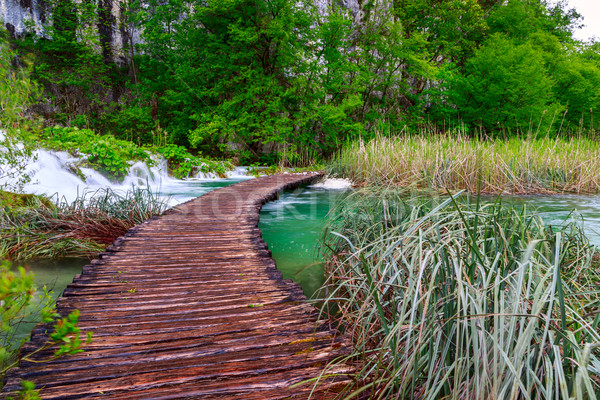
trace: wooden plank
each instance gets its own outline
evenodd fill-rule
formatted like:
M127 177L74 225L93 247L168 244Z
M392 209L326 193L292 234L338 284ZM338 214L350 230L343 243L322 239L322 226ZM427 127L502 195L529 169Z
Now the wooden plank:
M319 313L308 304L299 286L282 278L258 229L258 213L262 204L277 197L279 192L313 181L320 173L278 175L250 180L216 190L178 206L129 230L78 275L57 302L57 309L63 315L75 309L81 310L80 325L84 331L93 330L96 340L84 352L45 363L25 362L8 373L3 394L9 395L18 389L20 379L32 380L42 389L41 394L45 399L192 399L306 399L312 391L312 399L335 398L335 388L344 381L348 367L340 367L338 377L323 380L313 393L312 385L290 386L319 376L324 365L336 357L346 354L347 339L316 318ZM31 342L25 345L24 351L34 349L47 340L48 326L40 325L33 330ZM35 355L34 360L46 359L52 352L46 351Z

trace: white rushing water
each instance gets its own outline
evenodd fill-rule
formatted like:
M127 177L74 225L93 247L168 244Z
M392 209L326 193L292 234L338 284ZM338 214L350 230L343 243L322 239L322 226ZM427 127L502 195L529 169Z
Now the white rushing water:
M335 178L330 178L328 177L322 181L310 186L312 187L326 189L339 190L344 190L352 188L353 183L349 179Z
M82 159L73 156L66 152L53 151L40 149L35 151L32 158L27 164L26 173L32 178L23 188L24 193L41 194L49 196L56 201L62 201L73 202L80 194L93 192L103 188L126 191L133 186L142 187L150 187L152 191L170 199L169 204L174 205L188 200L203 194L217 187L226 185L230 183L252 178L246 175L247 167L240 167L228 172L226 178L219 178L212 174L198 173L195 177L183 180L174 178L168 175L166 159L157 160L154 166L150 167L143 162L137 162L131 165L128 175L120 182L113 182L96 170L89 168L77 168L76 164ZM9 178L0 179L0 187L8 182Z

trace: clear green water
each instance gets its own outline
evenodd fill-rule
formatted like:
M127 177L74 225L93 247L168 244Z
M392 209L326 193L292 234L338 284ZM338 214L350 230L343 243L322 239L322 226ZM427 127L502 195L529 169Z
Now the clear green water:
M578 219L583 225L591 243L600 246L600 196L596 195L530 195L528 196L507 196L503 197L503 201L519 206L526 206L528 210L536 210L547 223L558 226L571 217Z
M345 195L345 191L337 190L330 190L308 187L308 188L288 193L284 193L279 200L265 204L261 210L259 226L279 269L283 272L284 279L292 279L300 284L306 296L310 298L324 283L323 264L318 254L318 247L324 223L325 217L331 208L340 197Z
M311 297L324 282L323 264L318 255L318 248L326 214L330 208L347 193L343 191L326 190L309 187L301 191L283 194L280 199L263 206L259 226L278 266L285 278L293 279L301 285L307 297ZM585 229L592 243L600 246L600 196L563 195L545 196L536 195L534 196L503 196L503 202L519 207L526 207L530 210L536 210L546 222L558 226L572 215L583 221ZM495 201L494 197L488 197L483 201Z

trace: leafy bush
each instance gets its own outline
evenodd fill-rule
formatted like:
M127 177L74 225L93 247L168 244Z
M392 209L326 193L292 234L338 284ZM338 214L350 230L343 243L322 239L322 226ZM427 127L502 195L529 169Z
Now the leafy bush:
M562 109L553 95L552 91L553 83L546 70L542 53L529 44L518 44L500 34L496 34L488 39L485 43L466 64L464 74L454 74L448 82L450 89L448 95L450 103L456 107L456 116L477 126L488 132L526 132L530 130L532 121L538 122L539 118L546 114L545 128L556 112L560 113Z
M43 135L43 144L49 148L77 153L88 156L86 161L89 166L106 173L111 177L116 179L124 177L129 171L130 161L143 161L152 165L153 161L148 150L138 146L132 142L125 140L119 140L110 135L106 135L102 136L97 134L92 130L57 126L52 128L47 128Z
M46 350L53 349L50 360L68 354L75 354L83 351L84 341L81 336L81 329L77 326L79 315L77 309L64 318L57 314L53 305L51 293L44 287L40 296L35 296L38 291L34 283L33 274L20 267L15 272L10 268L10 264L3 261L0 267L0 301L2 308L0 331L0 388L7 371L18 364L20 360L29 360L33 355ZM49 334L49 341L41 347L27 354L19 354L20 348L27 339L21 341L15 340L15 333L21 323L29 322L33 319L46 323L54 323L53 331ZM27 398L34 399L37 392L31 382L23 381L23 389L20 393L21 398ZM89 343L93 334L89 331L85 342Z
M169 171L177 178L187 178L198 172L213 173L223 177L227 171L232 169L233 165L228 161L218 161L191 154L185 147L172 144L160 147L151 146L141 147L130 141L118 139L111 135L98 135L93 130L57 126L46 129L42 138L43 145L53 149L67 151L87 156L86 164L107 174L115 180L124 177L129 171L130 164L134 161L142 161L151 166L155 163L155 155L163 156L168 161Z
M223 177L227 171L233 169L233 165L228 161L215 161L190 154L185 147L172 144L157 149L158 153L162 155L168 162L170 172L177 178L187 178L198 172L207 173L214 173L219 176Z
M112 134L119 139L131 141L139 145L149 144L153 144L153 131L156 127L156 122L152 119L150 107L146 107L132 106L128 107L124 107L115 109L108 112L104 119L101 130Z
M126 175L130 166L127 162L110 143L105 140L100 140L90 145L88 156L89 154L88 162L94 166L114 177L122 177Z

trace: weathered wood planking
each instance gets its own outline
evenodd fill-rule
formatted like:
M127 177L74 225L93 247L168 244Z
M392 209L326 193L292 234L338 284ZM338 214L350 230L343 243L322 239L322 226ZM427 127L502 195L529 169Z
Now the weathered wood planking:
M63 316L75 309L81 310L80 325L84 331L94 331L94 341L85 348L86 352L45 363L22 362L20 366L9 372L4 390L5 396L18 390L21 378L35 382L44 399L307 399L313 385L289 386L318 376L327 362L345 352L345 342L326 325L317 323L316 310L306 302L299 285L283 280L257 227L261 205L277 196L278 192L311 182L321 175L310 173L277 175L250 180L216 190L177 207L132 229L83 270L67 288L56 306ZM337 381L323 382L311 398L334 398ZM36 348L46 341L45 326L37 326L25 351ZM49 353L39 353L35 358L46 359Z

